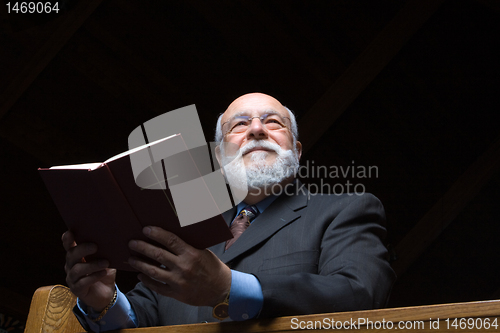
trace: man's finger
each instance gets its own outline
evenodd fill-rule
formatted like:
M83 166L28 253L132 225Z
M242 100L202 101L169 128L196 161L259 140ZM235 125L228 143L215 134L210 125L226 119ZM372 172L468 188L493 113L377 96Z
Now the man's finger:
M105 270L101 270L88 275L87 275L76 281L70 281L68 277L66 282L67 282L71 289L74 294L79 294L81 293L94 283L102 279L107 276L107 271Z
M143 229L143 233L149 238L163 245L169 251L176 255L180 255L186 251L186 248L190 246L177 236L170 232L158 227L148 226Z
M147 257L152 259L156 262L162 264L169 269L172 269L175 265L175 263L178 259L175 255L164 249L148 243L140 240L133 240L129 242L129 248L137 252L142 254Z
M67 252L66 258L66 262L67 266L71 269L72 267L78 263L81 263L83 258L96 252L97 250L97 245L90 243L84 243L77 246L70 248Z
M143 261L135 257L131 257L129 260L129 264L140 272L146 275L152 279L161 283L164 284L168 283L172 278L173 276L171 272L162 268Z
M75 285L82 279L86 277L99 272L102 271L106 272L106 268L109 266L109 262L106 260L101 260L88 263L79 263L75 265L68 271L66 280L69 285Z
M152 290L162 295L169 297L171 297L173 293L173 291L169 284L167 283L157 281L150 277L144 274L139 274L138 277L141 282L147 287Z
M63 234L61 239L62 239L64 249L67 251L71 248L75 246L76 246L76 242L75 242L73 234L72 235L71 231L68 231Z

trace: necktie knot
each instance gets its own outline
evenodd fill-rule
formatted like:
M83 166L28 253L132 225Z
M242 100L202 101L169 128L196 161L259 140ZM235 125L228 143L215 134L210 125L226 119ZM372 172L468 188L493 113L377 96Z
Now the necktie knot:
M234 237L226 242L225 250L227 250L241 235L250 225L251 221L255 219L259 215L258 209L254 206L248 205L241 211L239 215L235 218L230 227L230 229Z
M240 212L240 215L247 216L249 221L250 222L257 217L258 213L258 209L254 206L248 205Z

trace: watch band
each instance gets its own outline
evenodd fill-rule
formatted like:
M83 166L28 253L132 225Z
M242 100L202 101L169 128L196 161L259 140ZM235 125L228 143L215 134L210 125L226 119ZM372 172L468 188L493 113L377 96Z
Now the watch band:
M228 309L229 307L229 303L230 289L224 300L213 307L212 313L213 317L221 321L229 317Z

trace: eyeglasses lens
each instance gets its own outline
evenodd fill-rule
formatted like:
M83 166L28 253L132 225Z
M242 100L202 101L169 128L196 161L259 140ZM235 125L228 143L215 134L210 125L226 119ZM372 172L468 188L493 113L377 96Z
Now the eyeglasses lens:
M264 127L268 130L278 130L287 127L285 118L277 114L265 114L260 117L255 117L240 115L242 116L237 116L230 120L227 124L227 128L229 132L234 133L241 133L246 131L251 124L253 118L258 118L261 122Z

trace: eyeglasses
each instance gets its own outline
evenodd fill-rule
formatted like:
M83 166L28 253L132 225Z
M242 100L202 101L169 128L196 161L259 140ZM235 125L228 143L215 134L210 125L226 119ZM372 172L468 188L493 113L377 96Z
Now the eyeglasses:
M224 131L224 126L226 125L227 130L224 135L225 136L231 133L238 134L245 132L250 127L251 123L254 118L258 118L266 129L272 131L290 127L290 119L287 117L283 117L276 113L268 113L261 116L250 116L242 115L236 116L232 118L226 122L222 124L222 128Z

